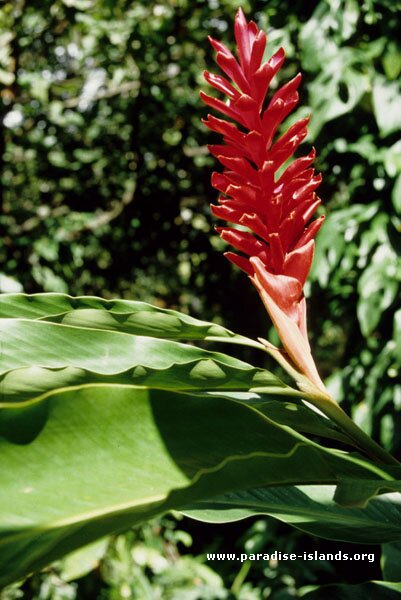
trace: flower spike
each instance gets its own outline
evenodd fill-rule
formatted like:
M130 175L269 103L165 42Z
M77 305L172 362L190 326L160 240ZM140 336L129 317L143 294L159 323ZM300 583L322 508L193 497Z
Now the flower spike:
M240 8L236 15L234 28L238 59L219 41L209 38L211 45L217 53L216 61L224 75L204 72L205 80L216 90L227 97L226 101L201 93L201 98L208 106L222 114L222 118L210 115L203 122L211 130L223 136L223 144L210 146L210 151L223 166L223 172L212 174L212 185L220 191L219 205L211 205L212 214L234 225L246 227L249 231L231 227L218 227L217 231L237 252L227 252L226 257L248 275L256 288L273 322L288 355L298 370L319 387L323 385L317 372L309 347L306 324L306 307L303 288L311 267L314 250L314 239L323 221L323 216L310 222L320 203L315 191L322 179L311 166L315 156L314 148L308 155L293 160L278 177L277 172L293 155L307 134L308 118L301 119L276 139L277 129L298 102L298 89L301 79L300 74L277 90L268 102L266 98L271 81L280 69L286 56L282 47L266 62L262 62L266 43L266 34L260 30L254 22L247 22L243 12Z

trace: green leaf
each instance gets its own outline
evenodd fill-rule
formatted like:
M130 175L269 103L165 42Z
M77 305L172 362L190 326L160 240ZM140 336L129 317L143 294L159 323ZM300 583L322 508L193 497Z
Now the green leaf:
M327 217L324 227L325 234L317 237L315 259L312 267L311 278L317 280L321 286L325 288L329 286L331 282L333 272L338 272L340 264L346 254L347 242L354 237L359 228L363 223L371 221L378 212L378 206L376 202L369 205L355 204L351 207L336 211Z
M401 140L398 141L383 150L384 164L387 173L390 177L394 177L401 174Z
M368 504L369 500L379 494L383 494L394 491L401 492L401 481L392 481L388 483L384 481L357 481L350 479L344 478L337 487L334 497L335 501L342 506L347 507L364 507Z
M0 293L7 292L19 292L23 289L21 284L14 278L8 276L1 272L0 273Z
M394 316L393 331L393 338L395 342L395 355L397 364L401 366L401 308L395 312Z
M69 582L85 576L99 565L99 561L104 557L109 542L109 538L103 538L93 543L83 547L78 550L67 555L62 561L59 567L60 576L64 582L65 581Z
M391 305L395 298L401 281L401 269L399 265L398 257L390 245L386 244L381 244L376 250L370 264L364 271L358 282L358 286L359 298L357 308L357 313L362 332L365 337L372 333L380 322L383 312Z
M281 398L277 401L271 400L266 400L263 396L263 391L258 395L254 394L255 398L244 399L243 401L250 403L260 412L276 422L290 427L299 432L331 439L347 444L352 444L351 440L336 427L329 419L300 403L288 402ZM241 398L229 392L221 391L220 396L236 398L241 401Z
M0 331L3 340L2 357L0 372L35 364L39 366L57 368L68 366L79 366L97 373L112 374L119 373L134 365L161 369L169 367L173 363L182 364L194 360L215 358L223 364L235 366L239 368L247 366L244 362L220 353L215 353L172 341L143 336L128 335L122 331L91 329L48 322L19 319L1 319L0 324Z
M0 331L4 339L4 359L0 366L0 403L5 407L17 402L22 402L53 389L95 383L101 383L144 386L156 389L230 391L268 393L269 397L282 396L300 398L302 394L286 385L271 373L220 353L215 353L170 341L126 334L128 328L126 320L113 320L113 328L109 327L111 314L102 308L77 309L63 314L64 322L68 319L73 319L74 325L58 324L57 315L52 317L55 321L0 318ZM328 420L300 404L269 402L257 396L258 410L280 423L287 425L301 432L320 436L349 444L349 439L336 429ZM34 309L49 312L49 301L54 300L44 295L40 298L34 297ZM16 300L19 312L33 314L26 307L26 297L18 296ZM14 298L9 298L10 302L3 307L5 313L15 310ZM90 325L98 324L99 329L86 329L83 314L89 313L88 321ZM133 312L130 303L124 304L122 308L130 308L129 317L140 315L145 311ZM9 428L11 421L4 417L0 426L0 431ZM56 307L64 306L65 297L56 295ZM97 302L97 299L79 299L79 307L85 302ZM31 362L36 366L27 366Z
M102 383L145 386L157 389L190 390L226 390L260 392L267 392L276 396L299 397L301 393L285 385L277 378L267 371L238 362L238 366L231 366L221 361L218 354L205 352L204 356L196 359L189 357L185 364L173 363L162 368L138 365L118 373L108 374L103 371L99 373L86 369L73 366L51 368L33 367L17 368L0 375L0 407L28 400L53 389L95 383ZM309 430L317 435L324 433L324 424L328 430L327 420L314 418L312 412L301 408L305 423L312 421ZM346 439L333 430L332 438L341 441ZM296 419L291 419L292 426L297 424ZM293 410L299 410L295 404Z
M401 215L401 173L396 179L394 185L391 196L392 200L392 203L395 210L398 215Z
M147 333L204 339L234 340L236 335L220 327L216 338L214 326L171 311L161 311L143 304L115 301L108 303L96 298L73 299L59 294L29 296L11 294L0 299L1 364L0 443L0 585L11 582L85 544L159 514L221 494L262 486L286 486L295 484L346 485L350 482L370 497L374 491L398 490L401 477L397 469L384 469L361 458L324 447L303 437L296 429L340 441L347 441L327 420L299 404L300 392L287 386L270 373L225 354L200 349L171 340L137 334ZM288 397L280 407L277 396Z
M388 79L393 80L397 79L401 72L401 52L399 46L393 42L389 42L387 46L386 51L382 59L383 68Z
M368 77L349 65L350 58L346 49L342 49L331 64L329 69L325 69L320 76L315 79L309 86L310 102L312 110L312 117L310 125L310 134L313 139L318 135L321 129L326 123L352 111L362 98L369 86L369 81Z
M377 74L373 82L373 105L374 113L378 127L383 137L401 129L401 91L398 82L389 82L382 76Z
M393 581L400 582L401 578L401 573L400 569L401 561L401 542L394 542L392 543L383 544L382 549L382 556L381 563L383 575L384 579L388 581Z
M319 586L309 586L300 590L300 597L306 600L319 600L323 598L329 600L337 600L339 597L342 600L366 600L366 598L380 598L380 600L399 600L401 593L401 583L394 584L382 581L371 581L357 585L339 584L335 584Z
M293 486L276 488L257 488L252 490L238 491L202 501L181 510L185 515L195 519L212 523L223 523L240 520L251 516L267 515L294 526L304 532L334 540L365 544L382 542L384 538L390 540L399 540L401 535L401 501L398 495L385 495L372 499L366 508L344 508L336 504L333 500L335 488L331 486Z
M180 312L172 310L159 308L143 302L123 300L105 300L101 298L88 296L72 297L65 294L53 293L31 294L11 293L0 295L0 319L15 318L42 320L89 329L100 329L174 340L202 340L238 344L263 349L261 344L244 336L236 334L220 325L200 320Z
M88 385L51 392L26 404L18 404L4 412L18 414L20 432L24 432L24 439L15 439L13 427L3 432L0 444L0 473L2 484L0 492L0 585L5 585L81 546L105 535L128 527L172 508L178 509L208 497L257 485L288 485L304 482L326 484L340 482L343 475L357 479L390 477L385 471L369 463L315 444L285 426L277 424L248 405L214 395L192 395L126 386L104 385Z
M75 298L64 294L51 294L4 294L0 296L0 318L44 319L49 321L82 327L90 328L122 331L128 333L173 339L201 340L210 337L237 337L234 333L219 325L199 320L174 310L162 309L143 302L123 300L106 300L96 297L87 296Z
M0 366L0 402L13 402L26 399L51 389L93 382L101 382L143 385L164 389L215 389L224 388L234 390L263 389L273 394L302 395L297 391L292 389L271 373L224 354L205 350L173 341L127 334L123 331L90 329L38 320L12 319L0 319L0 334L2 338L2 358Z
M341 52L340 44L351 37L354 33L356 29L360 11L356 0L346 0L340 3L328 2L322 2L318 4L311 18L302 26L300 34L300 44L302 48L303 67L308 70L315 71L323 70L335 60L337 55Z

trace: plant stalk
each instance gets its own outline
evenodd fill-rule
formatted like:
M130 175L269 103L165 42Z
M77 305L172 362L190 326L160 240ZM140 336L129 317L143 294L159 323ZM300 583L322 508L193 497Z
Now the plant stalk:
M311 403L330 419L338 425L341 429L355 444L358 448L373 460L382 464L401 467L401 463L383 448L373 440L361 429L354 422L331 396L322 382L319 388L305 375L299 372L287 358L285 353L274 346L262 338L257 339L264 346L264 350L274 358L287 372L296 382L300 390L305 393L305 399Z
M306 399L333 421L355 442L359 449L376 462L389 465L401 467L401 463L371 438L361 429L355 423L344 411L340 406L328 393L324 393L316 388L313 390L302 390L306 392ZM306 388L311 386L309 380Z

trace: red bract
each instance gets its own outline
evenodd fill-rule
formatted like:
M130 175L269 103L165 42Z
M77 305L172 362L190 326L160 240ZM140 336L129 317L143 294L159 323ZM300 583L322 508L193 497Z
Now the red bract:
M281 47L267 62L262 62L267 37L254 22L247 22L240 8L235 19L235 36L239 61L221 42L208 38L217 53L217 64L227 77L205 72L205 80L228 98L225 102L201 92L201 97L206 104L228 117L231 121L210 115L203 121L207 127L223 136L223 144L208 147L224 167L223 173L212 173L212 185L221 192L218 206L211 206L214 216L244 227L249 231L230 227L217 227L220 236L242 254L226 252L227 258L248 274L261 296L288 353L300 370L316 381L317 372L308 359L305 364L305 352L310 354L306 326L306 310L303 288L311 267L314 249L314 238L322 223L323 217L310 222L320 202L315 192L321 180L320 175L316 176L311 166L315 156L314 149L307 155L292 161L279 176L278 171L293 154L307 134L308 118L299 120L276 140L277 128L298 103L297 89L301 79L300 74L277 90L267 103L266 97L271 81L282 66L285 54Z

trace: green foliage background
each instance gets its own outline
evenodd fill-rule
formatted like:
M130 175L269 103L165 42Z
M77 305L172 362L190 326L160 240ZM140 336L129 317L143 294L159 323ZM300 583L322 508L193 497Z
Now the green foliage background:
M198 98L204 68L213 66L207 34L233 43L232 22L238 4L269 33L269 54L284 45L288 59L279 78L282 83L300 70L304 73L300 107L292 119L312 112L309 141L318 151L317 169L324 175L320 191L327 220L318 240L315 263L308 287L310 329L315 357L335 396L365 430L392 452L401 453L401 303L401 88L400 2L389 0L254 1L210 0L206 1L44 0L33 3L17 0L0 5L1 136L0 291L56 291L143 300L221 323L246 335L267 337L268 321L252 286L221 256L224 245L214 232L208 204L216 198L208 180L215 163L205 146L212 139L199 120L206 113ZM231 551L255 548L304 548L312 540L276 522L259 520L213 530L186 520L178 525L171 518L109 541L101 568L70 584L65 565L31 581L22 589L4 591L4 598L91 598L95 589L100 598L230 598L249 599L294 597L305 584L343 581L347 583L381 577L378 563L335 574L333 564L323 563L297 566L252 564L239 572L237 565L205 564L202 555L211 548L224 549L223 536L231 540Z

